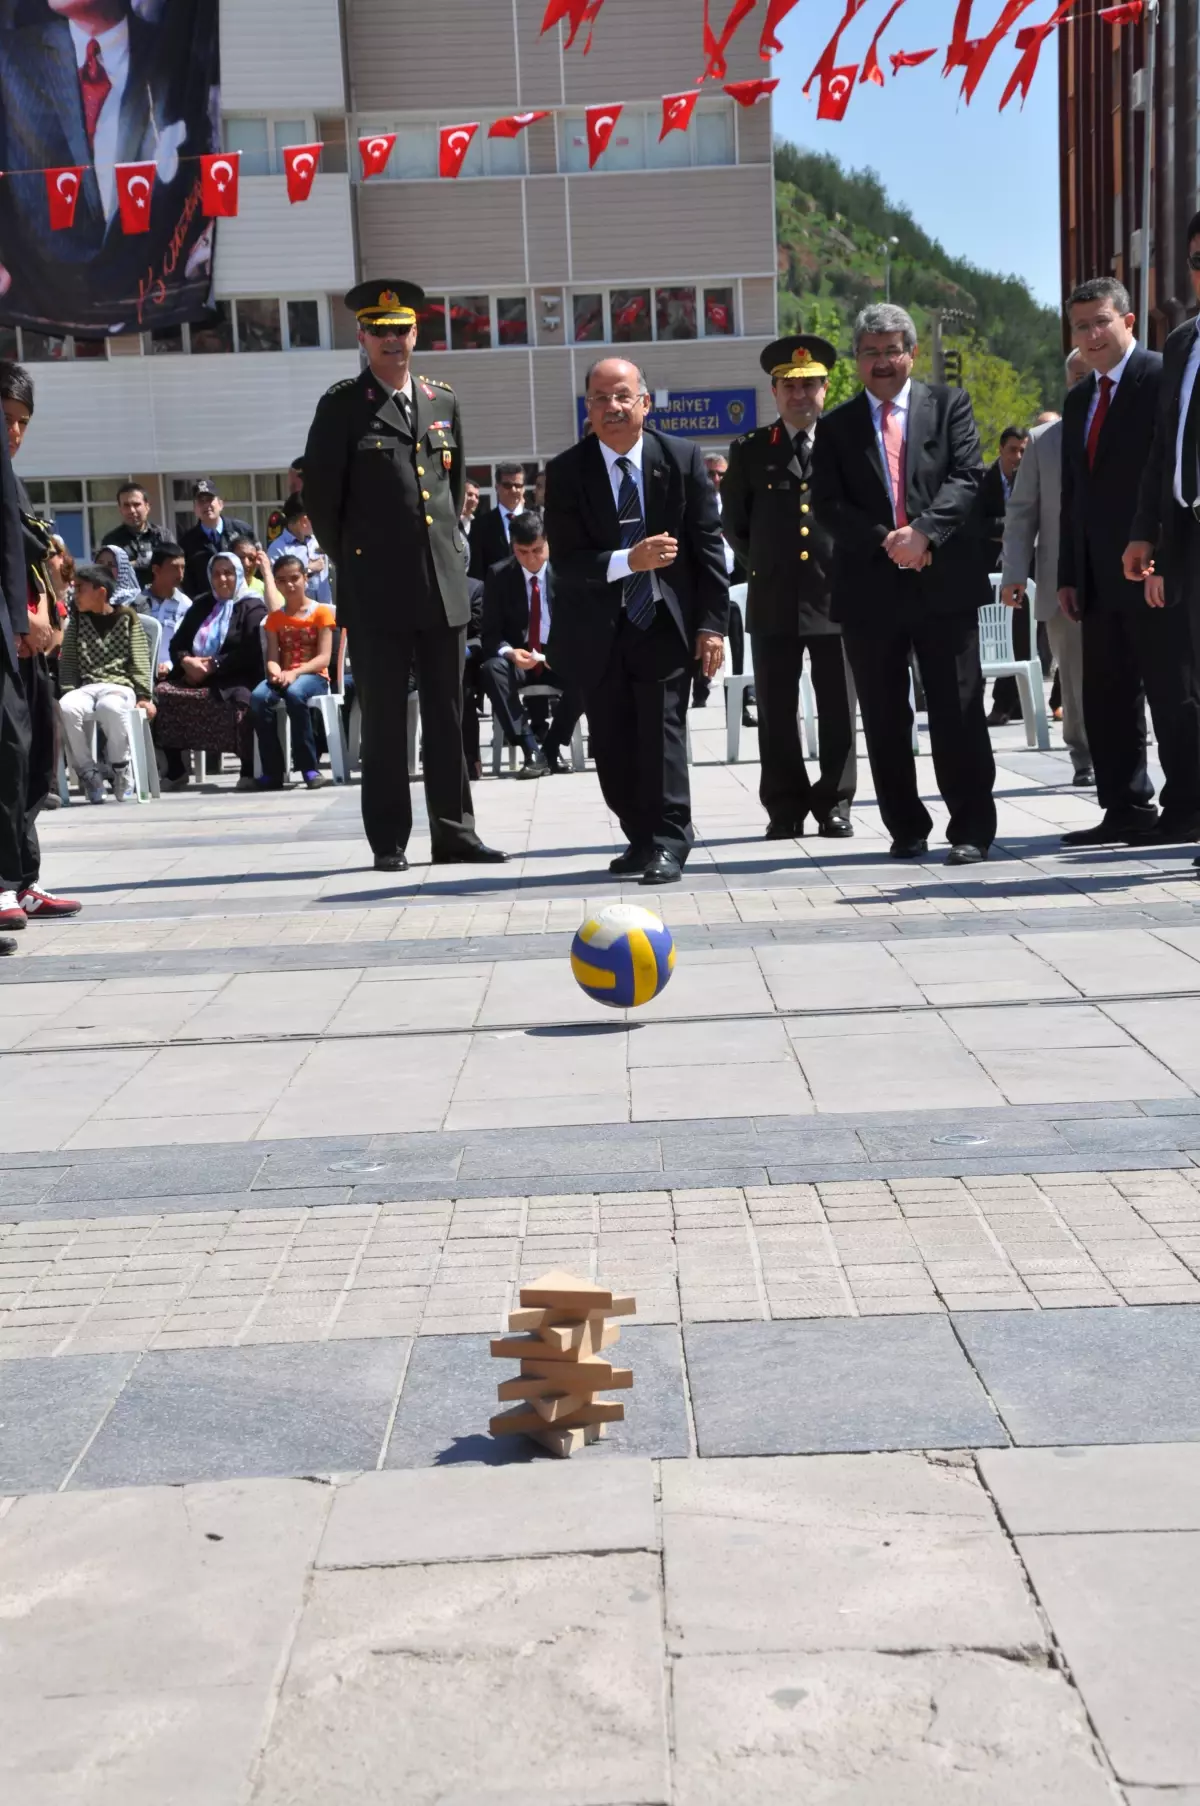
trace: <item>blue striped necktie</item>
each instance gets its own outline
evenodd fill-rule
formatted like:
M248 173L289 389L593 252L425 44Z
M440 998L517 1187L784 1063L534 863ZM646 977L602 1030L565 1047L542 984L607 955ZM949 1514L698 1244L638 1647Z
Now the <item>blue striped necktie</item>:
M622 549L629 549L646 537L643 512L632 461L627 457L618 457L615 461L622 474L617 503ZM644 630L651 624L655 613L655 601L651 574L647 571L633 571L623 582L623 603L628 620L633 627Z

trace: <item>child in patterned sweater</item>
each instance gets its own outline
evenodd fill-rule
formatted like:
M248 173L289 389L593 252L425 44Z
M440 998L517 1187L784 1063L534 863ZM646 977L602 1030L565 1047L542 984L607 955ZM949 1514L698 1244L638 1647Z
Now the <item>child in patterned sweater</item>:
M104 781L109 778L115 800L122 801L132 796L129 761L130 702L153 719L148 643L135 609L111 603L115 579L105 567L85 564L76 571L74 606L66 628L60 656L61 697L58 706L67 757L89 802L97 805L105 801ZM102 766L93 755L89 729L93 723L104 735L107 760Z

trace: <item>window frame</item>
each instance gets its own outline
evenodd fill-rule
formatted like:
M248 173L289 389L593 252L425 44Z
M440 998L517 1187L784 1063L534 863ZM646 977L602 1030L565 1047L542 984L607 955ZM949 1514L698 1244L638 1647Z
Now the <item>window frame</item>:
M351 183L363 185L361 161L357 154L357 141L364 137L409 131L428 133L433 155L429 174L404 175L396 172L394 147L384 168L370 179L371 184L445 180L437 174L437 155L440 131L447 127L463 124L463 108L449 115L427 116L369 114L347 120L347 158ZM486 122L481 120L479 130L467 152L457 181L516 180L531 174L525 132L512 139L494 139L487 137ZM493 169L490 165L493 158L512 158L518 167ZM478 170L469 167L478 149L482 166Z
M671 345L696 344L743 338L744 334L739 277L666 279L640 278L635 281L608 285L566 286L564 293L564 316L570 323L570 346L654 344ZM696 335L692 338L660 337L658 326L658 296L660 291L691 289L695 296ZM645 339L617 339L613 337L612 300L613 294L627 294L634 291L649 293L650 336ZM598 339L575 338L575 299L598 295L601 299L603 336ZM706 297L710 291L729 291L732 299L733 329L730 333L708 334L703 329L707 318Z
M472 297L463 290L441 290L427 293L426 302L430 307L442 307L446 328L446 344L441 347L421 345L418 332L418 351L427 355L441 355L452 352L456 355L468 355L476 351L526 352L536 347L532 334L533 304L531 291L515 285L502 290L486 292L489 316L490 345L486 347L455 347L452 342L453 330L450 315L450 300L483 299L483 295ZM504 343L499 334L499 303L524 302L525 312L526 338L523 344Z
M689 146L688 161L653 161L653 147L658 145L662 111L654 104L626 103L618 120L614 136L636 123L642 139L639 163L607 163L602 153L594 168L588 168L586 144L586 111L571 109L556 113L556 172L570 177L613 174L677 172L686 169L735 167L738 161L738 128L736 103L726 96L713 94L700 98L687 132L668 135L668 144L676 140ZM725 118L729 155L717 163L700 158L700 133L696 122L701 116Z
M264 124L266 128L267 150L267 169L251 174L243 165L241 173L245 180L259 180L285 174L281 151L297 143L317 142L316 118L314 114L299 109L285 112L281 108L266 112L253 113L239 112L222 113L222 148L232 148L227 141L229 125L240 122ZM278 142L277 127L297 123L301 125L301 136L295 139L289 138L286 145Z

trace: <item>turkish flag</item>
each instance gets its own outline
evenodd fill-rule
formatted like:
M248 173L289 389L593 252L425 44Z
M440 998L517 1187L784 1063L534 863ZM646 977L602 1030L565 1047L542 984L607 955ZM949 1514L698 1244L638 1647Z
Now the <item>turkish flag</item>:
M760 38L759 53L762 60L769 60L772 54L782 52L784 46L776 35L778 26L799 1L797 0L768 0L767 11Z
M359 138L358 142L364 180L379 174L385 168L395 142L396 133L380 133Z
M719 37L713 31L709 16L709 0L705 0L703 30L703 42L704 52L708 60L702 80L712 78L723 81L727 73L726 53L733 37L744 20L753 9L757 0L734 0L728 17Z
M439 144L439 176L446 178L455 178L459 175L463 161L472 141L479 129L479 121L455 126L441 128Z
M321 141L305 145L289 146L282 151L289 201L294 204L307 200L312 188L322 147Z
M814 82L820 81L823 96L827 85L836 72L836 60L842 35L865 4L867 0L845 0L844 10L840 20L803 86L802 93L807 98Z
M566 17L570 22L572 39L582 24L590 0L549 0L540 30L542 35Z
M115 167L115 177L122 228L126 235L143 233L149 231L151 210L151 198L156 169L154 161L133 163L118 163Z
M937 54L937 46L929 49L913 52L902 51L890 54L889 58L894 75L902 68L919 66Z
M1015 94L1020 91L1023 106L1036 72L1042 49L1047 38L1065 20L1076 0L1062 0L1049 20L1037 26L1024 29L1017 34L1016 45L1022 53L999 102L999 110L1003 111Z
M487 137L492 138L515 138L530 125L550 116L548 109L507 116L493 121L488 130Z
M662 97L662 122L659 139L659 143L672 131L687 131L700 92L697 90L686 93Z
M744 107L752 106L772 93L779 86L779 78L772 79L751 79L725 84L723 91Z
M905 0L893 0L893 4L878 27L872 39L862 67L860 83L873 83L880 86L884 86L884 78L878 55L878 46L887 28L903 4Z
M49 168L44 172L47 194L51 230L69 229L73 224L81 180L84 172L82 167Z
M833 68L822 74L817 113L818 119L839 121L844 118L858 71L858 64Z
M585 115L590 168L595 166L598 159L608 147L617 121L623 109L622 102L611 106L598 105L587 108Z
M1144 0L1127 0L1127 3L1100 9L1099 18L1109 25L1121 26L1139 23L1144 13Z
M205 217L236 217L238 212L239 167L240 152L202 155L200 159L201 170L202 212Z

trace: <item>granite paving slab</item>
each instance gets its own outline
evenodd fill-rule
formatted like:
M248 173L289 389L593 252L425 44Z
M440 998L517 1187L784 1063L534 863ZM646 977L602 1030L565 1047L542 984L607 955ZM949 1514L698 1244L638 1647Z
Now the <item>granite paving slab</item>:
M1091 1532L1200 1531L1200 1446L1195 1443L1151 1443L1138 1446L1109 1446L1042 1449L1028 1448L983 1451L979 1458L979 1470L1011 1534L1021 1536Z
M14 1493L55 1489L64 1482L74 1462L119 1395L135 1365L136 1356L130 1352L53 1359L36 1355L4 1364L0 1381L0 1492Z

